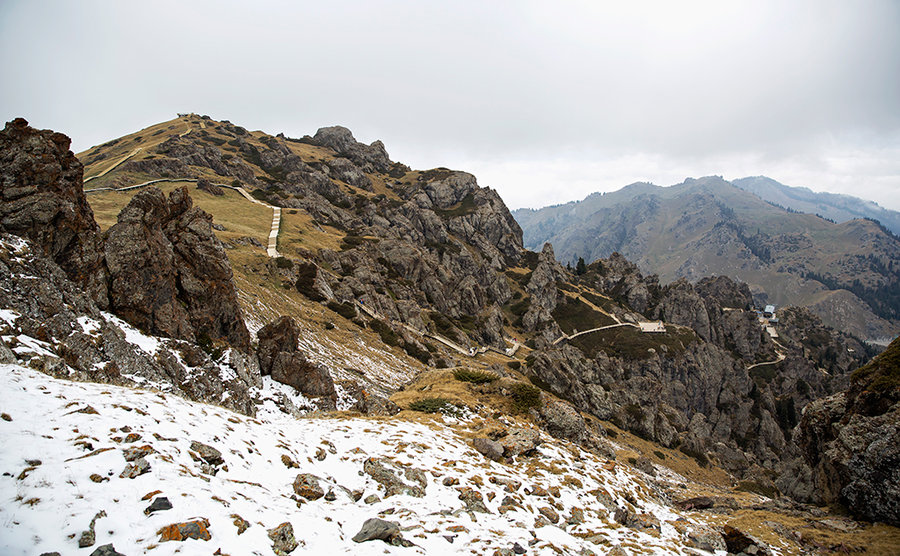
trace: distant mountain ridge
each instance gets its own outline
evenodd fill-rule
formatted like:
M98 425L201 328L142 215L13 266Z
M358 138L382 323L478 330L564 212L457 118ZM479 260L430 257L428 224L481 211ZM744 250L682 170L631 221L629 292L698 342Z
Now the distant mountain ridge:
M781 207L714 175L667 187L638 182L611 193L594 193L583 200L537 210L523 209L512 212L523 230L525 248L535 249L550 241L561 261L574 263L581 256L587 263L617 252L636 262L644 273L658 274L663 283L683 277L693 281L719 273L749 283L758 303L808 306L832 326L871 340L893 337L900 331L900 262L900 241L884 227L869 220L855 219L837 223L812 214L804 214ZM745 187L763 181L743 181Z
M755 194L764 200L795 211L819 215L839 223L856 218L865 218L877 220L895 235L900 235L900 212L884 208L872 201L866 200L848 195L823 192L815 192L805 187L787 186L765 176L757 176L731 180L733 185Z

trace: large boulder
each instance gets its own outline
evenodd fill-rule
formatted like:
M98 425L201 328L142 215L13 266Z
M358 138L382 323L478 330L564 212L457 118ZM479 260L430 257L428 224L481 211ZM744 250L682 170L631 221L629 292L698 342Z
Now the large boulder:
M202 209L194 208L186 186L172 192L167 199L158 188L149 188L135 195L118 216L117 222L107 233L105 255L109 276L109 296L111 308L124 319L142 329L155 334L204 343L222 340L243 351L249 350L250 338L242 317L230 265L222 245L211 229L212 217Z
M317 398L322 398L328 407L333 407L336 400L336 392L333 380L328 370L309 361L298 348L300 330L295 320L287 315L261 328L258 333L259 342L258 353L261 375L271 375L274 380L291 386L305 395Z
M84 287L101 308L106 308L106 281L103 262L99 228L84 194L82 183L83 166L69 149L70 139L62 133L33 129L23 118L16 118L0 132L0 230L30 239L50 258L62 267L70 279Z

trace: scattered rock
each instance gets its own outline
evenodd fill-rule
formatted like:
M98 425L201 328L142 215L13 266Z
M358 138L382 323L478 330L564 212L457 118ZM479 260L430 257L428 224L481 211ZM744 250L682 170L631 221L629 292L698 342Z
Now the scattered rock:
M760 554L758 555L768 554L764 544L739 530L729 525L724 525L722 536L728 552L736 554L742 553L751 554Z
M700 496L678 501L674 504L678 509L686 511L689 510L699 510L711 508L715 505L715 499L708 496Z
M268 531L268 536L273 542L272 549L278 555L286 554L291 552L297 548L298 544L295 538L293 528L291 522L285 522L274 528Z
M550 523L555 524L559 522L559 516L557 512L551 507L546 506L544 507L540 507L539 510L540 514L544 516Z
M692 527L687 531L688 543L692 547L711 552L722 551L728 550L722 535L709 527L702 525L697 525Z
M257 334L259 341L258 355L261 375L271 375L274 380L293 387L303 394L322 399L326 406L322 409L334 409L337 397L333 380L328 370L323 366L310 362L298 348L300 329L292 317L285 316L261 328Z
M308 473L298 474L293 483L293 489L296 494L301 497L311 501L321 498L325 495L325 491L319 484L320 478L314 475Z
M470 511L484 513L490 513L483 501L483 495L478 491L469 487L460 487L456 489L459 493L458 498L463 501L467 510Z
M126 478L133 479L150 471L151 467L148 461L142 457L139 457L131 463L127 464L124 470L119 476L121 478Z
M202 177L197 180L197 189L211 194L215 196L224 196L224 192L221 187L212 183L208 180Z
M501 439L500 443L503 447L503 455L507 457L514 457L522 454L526 455L536 449L540 442L540 433L535 429L516 427L509 429L508 434Z
M99 483L108 481L109 479L96 473L89 475L89 478L92 482Z
M251 524L247 521L237 514L233 514L230 516L233 520L233 523L236 527L238 531L237 534L240 535L244 532L249 528Z
M570 525L575 525L584 523L585 519L584 516L584 510L580 508L576 507L571 508L570 516L567 518L566 523Z
M369 505L377 503L381 501L381 499L378 495L374 494L369 495L364 498L363 502Z
M476 437L473 441L473 447L479 452L489 459L496 461L502 461L503 459L504 448L500 443L485 437Z
M131 432L131 433L127 434L127 435L124 440L125 443L133 443L141 439L142 438L140 434Z
M355 543L360 543L373 540L382 540L390 544L395 544L395 539L402 538L400 533L399 524L395 522L383 520L378 518L369 518L363 524L359 532L352 539Z
M92 519L87 530L83 531L79 539L79 548L91 547L95 542L95 525L97 520L107 515L105 511L101 510Z
M157 497L144 511L145 515L150 515L154 512L159 511L171 510L173 506L167 497Z
M369 458L364 462L363 469L364 473L368 475L385 488L385 498L395 495L408 495L416 497L424 497L427 481L422 471L414 468L401 468L387 460L374 458Z
M108 543L110 544L103 545L95 549L89 556L126 556L116 551L112 543Z
M183 541L189 539L211 540L211 535L208 529L210 525L206 518L199 518L197 519L180 523L171 524L162 528L156 533L160 535L159 542L174 541Z
M451 476L447 476L442 480L442 484L445 486L451 486L458 485L459 483L459 479L455 477Z
M163 492L160 490L156 490L149 492L142 497L140 500L145 501L149 500L158 494L160 494Z
M645 456L640 456L636 461L634 467L639 470L651 476L652 477L656 477L656 470L651 460Z
M145 445L141 446L136 446L128 448L123 451L123 455L126 461L131 462L149 455L156 451L149 445Z
M195 453L204 462L210 465L215 466L223 464L224 460L221 452L217 449L203 443L196 441L191 441L190 450Z
M0 419L4 419L3 420L8 422L12 421L12 417L7 413L3 412L5 413L0 414Z
M491 476L489 480L492 483L501 485L505 487L505 491L512 493L517 491L522 487L522 482L518 480L506 477L498 476Z

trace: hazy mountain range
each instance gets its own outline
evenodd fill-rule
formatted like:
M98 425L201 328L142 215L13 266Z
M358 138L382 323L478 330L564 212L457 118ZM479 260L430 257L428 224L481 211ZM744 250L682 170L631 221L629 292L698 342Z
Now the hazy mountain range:
M849 218L855 214L894 222L899 214L852 197L812 192L785 186L767 178L746 178L733 183L715 176L689 180L667 188L639 182L610 193L594 193L582 200L537 210L521 209L513 213L523 230L525 247L536 249L550 241L560 261L575 263L580 256L588 262L619 252L637 263L643 272L657 274L664 283L683 277L695 281L707 275L722 274L749 283L757 303L808 306L832 326L871 340L895 336L900 330L900 246L900 242L887 227L871 220ZM823 216L798 212L803 208L814 209Z
M883 208L875 202L847 195L813 191L805 187L794 187L785 185L765 176L756 176L733 180L731 183L740 188L755 194L764 200L795 211L819 215L839 223L856 218L865 218L877 220L896 235L900 235L900 212Z

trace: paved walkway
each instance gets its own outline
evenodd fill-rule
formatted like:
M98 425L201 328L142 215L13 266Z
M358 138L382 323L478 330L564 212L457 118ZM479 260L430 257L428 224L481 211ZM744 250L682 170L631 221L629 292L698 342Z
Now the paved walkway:
M748 371L754 368L765 365L770 365L778 363L784 360L787 356L781 350L785 350L784 346L777 342L778 341L773 340L773 342L777 347L776 350L777 357L775 360L764 362L754 364L747 367ZM782 348L779 351L777 348Z
M132 190L163 182L185 182L196 183L197 179L181 178L163 178L145 182L138 184L121 188L115 188L107 187L84 190L85 194L98 192L113 191L125 191Z
M262 202L254 197L242 187L238 187L222 184L214 184L220 187L225 187L237 191L248 200L254 203L264 206L273 210L273 219L268 238L267 255L272 258L276 258L280 256L277 250L277 239L280 228L281 214L281 208Z
M619 322L619 323L596 328L578 332L574 334L570 335L564 335L556 339L551 345L557 345L564 340L570 340L582 335L594 332L618 327L629 326L637 328L641 328L637 325L632 323L623 323Z
M96 179L105 175L123 163L131 158L143 149L140 146L133 151L108 168L97 175L82 179L84 184L92 180Z
M273 210L273 218L268 238L267 255L272 258L276 258L280 256L277 250L277 239L280 228L281 216L281 208L262 202L255 198L242 187L237 187L224 184L212 184L214 185L234 190L238 192L249 201L264 206ZM161 178L122 188L113 188L109 187L84 190L85 194L98 192L113 191L126 191L140 188L163 182L186 182L195 183L199 180L190 178Z

